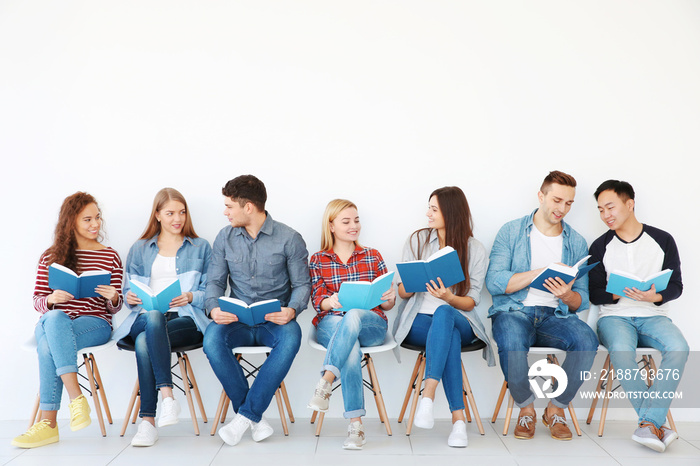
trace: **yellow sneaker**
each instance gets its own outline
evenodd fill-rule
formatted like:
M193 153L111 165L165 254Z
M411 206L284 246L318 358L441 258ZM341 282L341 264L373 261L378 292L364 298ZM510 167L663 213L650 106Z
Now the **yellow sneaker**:
M12 444L14 446L22 448L33 448L55 443L59 441L58 426L51 428L48 420L41 420L35 424L25 433L13 439Z
M90 409L86 397L82 394L70 402L69 406L71 418L70 421L70 427L73 432L85 428L91 424Z

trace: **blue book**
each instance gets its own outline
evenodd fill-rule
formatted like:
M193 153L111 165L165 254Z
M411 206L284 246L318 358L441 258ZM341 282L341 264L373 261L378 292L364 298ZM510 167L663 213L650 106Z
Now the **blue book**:
M452 247L446 246L432 255L426 260L420 260L401 263L397 263L397 268L401 278L405 291L410 293L415 292L426 292L426 286L431 280L438 284L437 278L440 277L445 287L450 287L465 280L464 272L457 253Z
M588 255L572 266L568 266L557 263L552 263L536 277L531 281L530 287L550 293L544 286L544 282L549 278L561 278L565 283L569 283L575 278L577 279L589 272L592 268L596 266L599 262L587 265L583 265L592 256Z
M172 283L159 293L156 295L148 285L132 280L129 281L132 290L142 302L142 307L148 311L157 310L163 313L169 312L170 306L170 302L175 298L182 294L179 280L175 279Z
M85 272L79 275L72 270L59 264L55 263L50 265L48 269L49 275L48 285L51 289L65 291L73 295L75 299L87 298L101 296L95 292L95 288L99 285L110 285L111 279L111 273L108 271L91 271Z
M281 312L281 306L280 301L276 299L261 301L248 305L244 301L229 297L220 297L218 300L219 306L222 311L233 313L238 317L238 321L250 326L254 326L266 322L265 315L270 313Z
M341 284L338 294L338 298L343 310L358 309L370 310L378 306L384 302L380 297L391 288L394 272L391 271L374 279L372 282L362 281L346 281Z
M606 288L606 292L614 294L625 298L624 288L636 288L641 291L648 291L652 285L655 285L656 292L661 292L667 288L672 273L672 269L666 269L662 271L642 279L631 274L617 270L611 272L608 281Z

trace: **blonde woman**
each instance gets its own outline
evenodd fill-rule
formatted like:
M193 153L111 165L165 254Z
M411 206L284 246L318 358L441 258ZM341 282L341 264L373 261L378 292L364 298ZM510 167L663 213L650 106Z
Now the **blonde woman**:
M124 294L127 305L132 312L115 334L117 338L124 336L133 341L135 347L141 402L139 415L142 419L137 432L131 442L132 446L152 446L158 438L155 419L159 391L163 400L157 426L162 427L177 423L181 407L173 395L171 368L171 347L190 345L201 342L206 328L210 322L203 310L208 265L211 254L211 248L208 242L195 233L184 196L174 188L164 188L156 194L147 227L141 237L130 249L126 263L126 280ZM157 310L147 311L141 307L142 302L130 288L130 280L146 284L157 294L175 279L179 280L182 294L171 300L169 310L165 314Z
M312 281L312 302L317 314L312 323L317 328L317 341L327 348L321 377L308 407L321 412L327 411L333 380L340 378L345 409L344 417L351 420L348 430L348 437L342 447L346 449L361 449L365 442L364 431L361 420L365 413L361 367L362 353L359 346L374 346L383 343L387 329L387 319L384 311L390 310L395 305L395 294L393 286L382 295L383 304L372 309L342 309L337 295L343 281L371 281L387 272L387 268L378 250L361 246L358 241L361 225L356 205L348 200L336 199L329 203L323 215L321 250L312 256L310 263L310 273Z

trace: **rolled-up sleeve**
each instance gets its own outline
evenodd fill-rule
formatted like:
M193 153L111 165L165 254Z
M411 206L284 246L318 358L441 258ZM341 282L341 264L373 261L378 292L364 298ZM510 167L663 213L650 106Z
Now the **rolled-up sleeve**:
M218 302L218 298L224 295L227 285L227 281L229 273L225 255L225 250L226 234L224 228L217 236L215 240L206 274L206 289L204 298L207 316L214 308L219 307Z
M311 294L311 283L308 262L308 252L304 241L300 234L295 232L291 239L287 244L286 248L287 262L287 268L292 290L288 306L296 310L297 316L306 308Z

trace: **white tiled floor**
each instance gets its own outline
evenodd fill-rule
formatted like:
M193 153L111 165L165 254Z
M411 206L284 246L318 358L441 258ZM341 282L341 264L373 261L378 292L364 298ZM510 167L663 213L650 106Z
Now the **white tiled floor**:
M161 440L152 448L134 448L128 445L136 427L130 426L124 438L119 437L120 419L107 428L107 438L100 437L97 421L80 432L71 432L64 423L61 427L61 442L34 450L21 450L10 445L11 439L26 429L26 421L0 421L0 465L93 465L136 466L144 464L183 466L244 464L320 465L332 464L336 466L355 465L361 455L363 466L390 466L400 461L402 466L425 465L435 461L441 466L473 464L494 466L507 465L544 465L566 457L566 466L649 465L700 465L700 423L678 423L681 438L664 453L660 454L634 443L630 438L634 423L608 420L604 438L597 437L597 425L582 425L584 435L566 443L552 440L543 424L538 424L535 440L524 441L501 435L503 419L493 425L485 419L486 436L480 436L474 423L468 426L470 446L465 449L452 449L445 444L450 427L449 421L436 421L435 427L428 431L414 428L410 437L405 436L405 424L392 423L393 436L387 436L384 427L375 419L366 419L367 443L362 451L342 451L347 422L341 419L326 419L321 437L317 438L308 418L298 419L290 427L290 437L283 436L278 419L269 420L277 432L269 439L257 445L248 435L235 447L226 446L218 437L208 435L212 425L200 423L201 436L194 436L191 422L185 418L177 425L159 430Z

